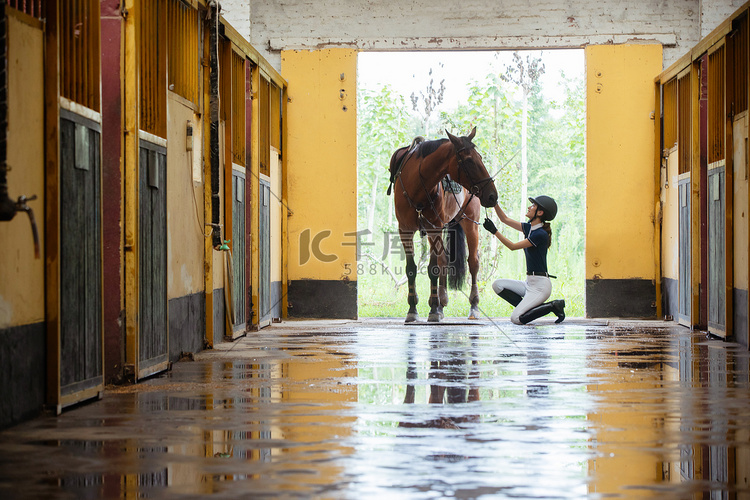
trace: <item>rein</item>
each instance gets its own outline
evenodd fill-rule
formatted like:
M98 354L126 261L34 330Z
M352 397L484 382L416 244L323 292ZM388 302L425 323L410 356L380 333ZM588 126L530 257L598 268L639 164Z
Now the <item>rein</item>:
M458 218L460 222L460 220L467 219L474 223L474 224L479 225L480 223L476 221L465 215L465 212L469 205L471 201L475 196L472 192L471 195L461 208L458 213L454 218ZM459 205L456 193L452 193L457 205ZM451 224L449 223L444 227L447 227Z

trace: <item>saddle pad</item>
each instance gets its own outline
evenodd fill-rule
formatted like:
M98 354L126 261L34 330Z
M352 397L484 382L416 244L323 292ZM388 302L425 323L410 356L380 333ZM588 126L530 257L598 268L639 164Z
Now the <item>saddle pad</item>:
M449 193L458 194L462 192L463 188L460 184L452 180L447 176L442 179L443 186L444 192Z

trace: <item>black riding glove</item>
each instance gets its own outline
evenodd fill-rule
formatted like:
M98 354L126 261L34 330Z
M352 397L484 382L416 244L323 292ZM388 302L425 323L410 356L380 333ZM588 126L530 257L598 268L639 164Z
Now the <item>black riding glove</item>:
M497 231L497 229L495 225L489 218L485 218L485 220L483 224L483 227L492 234L494 235Z

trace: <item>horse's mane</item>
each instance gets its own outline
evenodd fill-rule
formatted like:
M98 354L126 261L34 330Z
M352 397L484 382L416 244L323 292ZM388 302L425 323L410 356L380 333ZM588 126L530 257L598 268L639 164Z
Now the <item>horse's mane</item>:
M428 156L436 151L441 145L445 143L448 139L439 139L435 140L431 140L423 142L419 144L417 152L419 156L423 158Z
M400 148L392 156L389 168L390 176L390 182L387 194L390 195L392 186L396 178L400 173L400 171L410 154L415 154L419 158L424 158L433 153L449 139L441 139L425 141L421 136L417 136L410 146Z

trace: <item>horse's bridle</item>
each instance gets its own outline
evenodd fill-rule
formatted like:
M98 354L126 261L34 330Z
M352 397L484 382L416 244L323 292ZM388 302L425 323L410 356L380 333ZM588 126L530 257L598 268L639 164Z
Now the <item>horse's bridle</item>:
M465 212L474 196L477 196L487 182L492 182L492 177L490 176L475 182L466 164L468 162L474 163L474 160L468 155L461 157L460 152L475 150L475 145L469 141L464 141L464 146L459 149L455 149L457 163L458 165L458 179L459 185L462 170L471 183L471 189L468 190L471 195L469 199L465 202L456 216L455 219L461 220L465 217L478 225L480 223L466 216ZM458 206L461 206L455 193L453 195ZM481 155L477 152L477 154L481 160ZM468 147L465 143L468 142Z
M460 182L461 174L462 172L468 177L471 184L471 189L468 190L473 196L478 195L480 192L488 182L492 182L492 177L490 176L475 182L466 164L468 162L475 163L469 153L462 158L460 154L467 150L471 151L476 149L475 148L474 144L469 141L465 140L462 148L455 150L458 167L458 177L457 182ZM479 155L481 160L481 156L477 151L477 155ZM467 141L469 145L465 145Z

